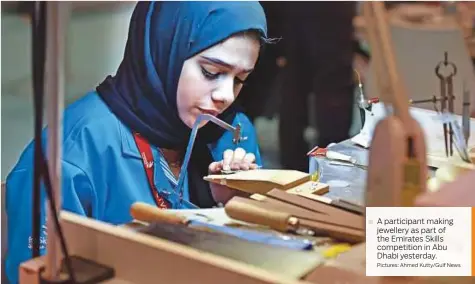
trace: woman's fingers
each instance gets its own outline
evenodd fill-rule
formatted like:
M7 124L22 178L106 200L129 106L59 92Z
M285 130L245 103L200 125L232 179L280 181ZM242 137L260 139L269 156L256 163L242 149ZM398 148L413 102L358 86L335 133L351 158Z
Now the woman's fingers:
M250 164L254 163L256 158L254 154L252 153L246 153L246 154L244 158L244 162L248 163L249 164Z
M246 153L240 164L240 169L243 170L248 170L250 169L252 164L254 163L255 159L255 155L251 153Z
M255 169L259 167L255 164L256 156L252 153L248 153L242 148L236 148L234 151L229 149L223 152L223 160L220 162L214 162L209 166L209 170L212 174L222 170L226 171L237 170L244 170Z
M246 154L245 150L242 148L236 148L234 151L234 152L231 164L231 169L234 170L240 170L243 163L244 158Z
M233 159L234 153L234 151L229 149L225 151L224 151L223 155L223 159L222 164L223 170L227 171L231 170L231 164Z
M209 173L213 174L216 173L220 173L223 168L223 162L221 161L217 162L213 162L210 164L208 169Z

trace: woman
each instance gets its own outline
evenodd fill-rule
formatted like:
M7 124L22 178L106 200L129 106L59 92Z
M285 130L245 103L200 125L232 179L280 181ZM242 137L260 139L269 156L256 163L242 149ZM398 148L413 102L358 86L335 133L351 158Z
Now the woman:
M124 58L115 76L106 78L98 88L70 106L65 110L63 125L62 189L63 209L109 223L120 224L131 221L129 210L132 203L140 201L166 208L210 207L227 201L236 192L222 186L210 185L202 180L209 173L218 173L224 168L241 169L245 170L255 168L261 164L255 131L249 120L232 105L249 73L254 69L260 50L261 40L266 37L266 20L262 9L257 2L146 2L138 4L132 16ZM33 153L33 144L29 144L7 179L7 193L6 200L9 228L9 247L6 265L8 277L13 284L17 282L19 264L31 257L31 200ZM202 123L186 174L186 181L182 190L175 188L191 128L198 115L203 113L215 115L233 125L241 124L246 139L237 148L232 142L232 133L223 131L212 123Z

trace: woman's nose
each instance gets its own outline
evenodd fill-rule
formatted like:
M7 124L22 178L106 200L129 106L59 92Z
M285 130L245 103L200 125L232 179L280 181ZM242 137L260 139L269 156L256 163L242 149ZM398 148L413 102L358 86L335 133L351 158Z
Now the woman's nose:
M213 91L211 96L213 101L216 103L222 104L225 106L231 105L235 98L234 89L234 80L232 79L225 79L227 80L222 80L219 84L219 86Z

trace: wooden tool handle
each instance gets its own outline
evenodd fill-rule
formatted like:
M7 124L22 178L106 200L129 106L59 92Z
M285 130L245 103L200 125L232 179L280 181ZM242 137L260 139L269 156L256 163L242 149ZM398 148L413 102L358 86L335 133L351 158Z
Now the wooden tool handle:
M179 216L181 215L171 213L157 207L145 203L137 202L131 206L130 213L132 217L136 220L146 222L162 222L172 224L187 224L187 219L183 216Z
M267 209L260 207L258 201L256 201L236 196L231 199L225 206L225 211L227 215L234 219L256 224L267 226L271 227L271 228L282 232L286 232L290 229L295 229L289 224L289 220L292 216L290 214Z

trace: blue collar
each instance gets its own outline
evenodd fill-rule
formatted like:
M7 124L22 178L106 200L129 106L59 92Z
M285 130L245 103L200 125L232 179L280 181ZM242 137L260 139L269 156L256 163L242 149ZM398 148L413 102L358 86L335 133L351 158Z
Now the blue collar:
M141 156L139 152L131 130L129 129L123 124L119 121L119 129L121 141L121 146L122 154L125 156L141 159Z

